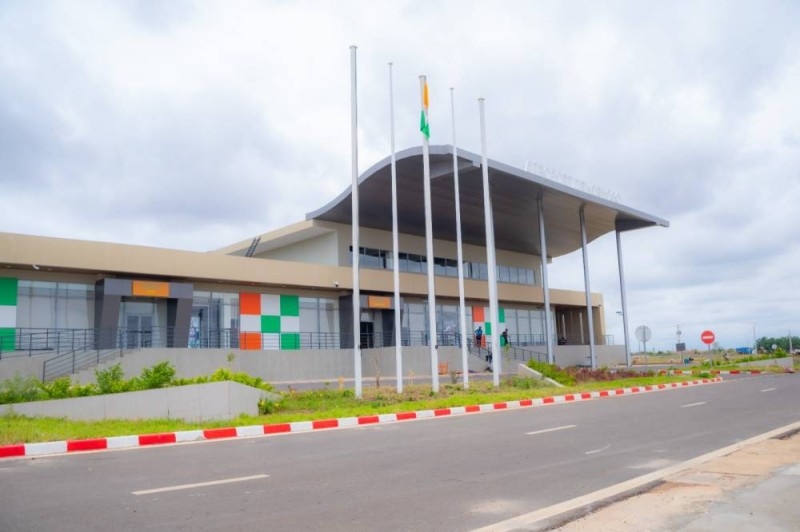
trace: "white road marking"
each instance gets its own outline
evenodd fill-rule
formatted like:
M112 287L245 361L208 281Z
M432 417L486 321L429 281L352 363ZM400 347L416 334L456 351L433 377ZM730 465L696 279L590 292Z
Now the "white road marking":
M598 453L608 449L609 447L610 449L610 444L607 444L605 447L589 451L585 452L586 455Z
M769 388L761 390L759 391L763 392L767 392L776 390L778 388L772 387L774 388Z
M651 483L687 470L694 466L706 463L716 458L728 455L749 445L783 435L791 431L800 429L800 422L796 422L774 430L680 463L587 494L505 520L493 523L481 528L475 529L471 532L509 532L524 529L542 529L544 525L555 518L577 510L596 505L601 501L608 500L641 488Z
M682 405L682 408L684 408L698 406L706 404L706 402L695 402L697 403L692 403L684 405Z
M269 477L269 475L263 474L252 476L233 478L204 482L180 485L145 490L141 490L132 492L133 495L144 495L163 492L190 489L215 485L246 481L260 479Z
M567 426L563 426L546 429L541 430L537 431L527 432L524 434L529 435L534 435L551 432L561 430L572 428L576 427L576 425L565 425Z

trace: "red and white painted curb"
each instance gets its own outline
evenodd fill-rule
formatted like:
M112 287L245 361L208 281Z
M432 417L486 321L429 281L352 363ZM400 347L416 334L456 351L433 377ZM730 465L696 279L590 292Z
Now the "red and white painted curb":
M0 458L38 456L90 451L133 448L158 445L292 433L296 433L327 429L346 428L403 421L435 418L475 413L541 406L619 396L721 382L720 377L682 382L578 393L532 399L408 412L287 423L182 431L167 433L34 443L0 446Z
M760 370L715 370L702 370L710 374L715 375L757 375L765 373L764 371ZM675 375L691 375L694 373L690 370L671 370L666 372L666 374Z

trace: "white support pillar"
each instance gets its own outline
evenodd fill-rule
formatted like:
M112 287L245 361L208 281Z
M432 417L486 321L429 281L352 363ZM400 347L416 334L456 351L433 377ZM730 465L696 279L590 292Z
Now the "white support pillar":
M547 358L549 364L554 364L553 340L552 335L552 325L550 311L549 282L548 278L547 253L546 234L544 221L543 202L543 196L540 194L537 201L538 207L541 258L542 268L542 282L544 298L545 322L546 331L545 335Z
M623 326L626 360L626 365L630 367L632 363L629 338L628 317L626 292L622 254L621 239L621 232L616 229L616 238L618 265L620 282L620 290L622 310Z
M589 341L589 345L591 368L596 370L597 366L595 351L595 345L592 308L591 301L591 295L589 273L588 252L584 206L582 206L579 211L580 219L581 243L582 247L584 276L587 317Z

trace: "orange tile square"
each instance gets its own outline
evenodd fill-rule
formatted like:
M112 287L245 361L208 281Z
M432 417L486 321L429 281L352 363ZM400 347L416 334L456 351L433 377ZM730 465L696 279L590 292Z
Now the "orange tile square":
M240 349L245 350L260 350L262 346L261 345L261 333L251 332L241 332L240 335Z
M239 298L240 314L245 315L261 315L261 294L247 293L240 293Z

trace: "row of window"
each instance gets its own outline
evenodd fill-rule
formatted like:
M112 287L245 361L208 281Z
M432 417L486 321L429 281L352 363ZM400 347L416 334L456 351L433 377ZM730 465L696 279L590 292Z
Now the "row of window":
M91 329L94 325L94 285L20 280L17 305L17 328L64 329ZM192 330L203 336L214 330L238 330L239 306L239 293L195 291L193 299ZM338 300L334 298L314 298L300 297L300 330L305 333L318 334L337 334L339 330L339 309ZM505 325L513 336L540 335L544 333L544 310L540 309L504 309ZM138 328L129 326L129 319L135 317L141 321L143 317L148 319L148 327L157 327L166 322L166 305L155 301L123 301L120 316L120 326L124 328ZM407 299L402 302L401 318L403 331L428 333L427 301ZM436 321L438 332L446 334L456 334L460 332L459 308L457 304L437 304ZM471 333L472 328L472 309L468 306L466 310L467 329ZM382 329L382 324L376 323L376 331Z
M391 251L372 248L360 247L360 267L375 269L394 269L393 254ZM498 282L531 285L535 284L534 270L530 269L507 266L497 266L497 278ZM399 271L414 273L427 273L427 256L402 252L398 254L399 260ZM458 277L458 262L454 259L434 257L434 274L438 276ZM488 280L488 264L480 262L467 261L463 262L464 277L469 279ZM352 246L350 249L352 257Z

